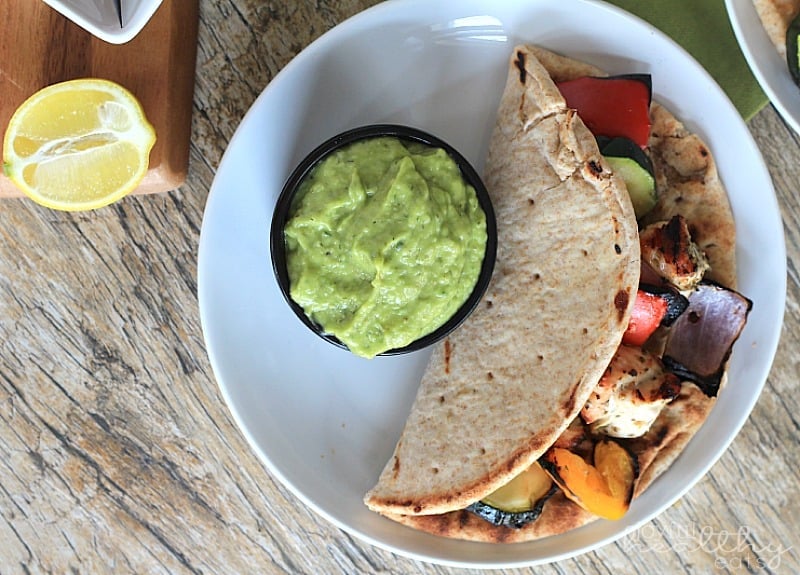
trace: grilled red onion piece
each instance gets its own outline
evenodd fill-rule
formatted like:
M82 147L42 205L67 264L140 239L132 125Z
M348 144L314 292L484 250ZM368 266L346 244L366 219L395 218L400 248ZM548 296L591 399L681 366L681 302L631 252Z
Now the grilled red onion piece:
M666 367L681 377L694 382L709 396L716 396L718 391L726 362L730 355L732 347L744 328L752 303L749 299L734 291L713 283L704 282L698 285L689 296L689 306L674 323L668 336L663 358Z

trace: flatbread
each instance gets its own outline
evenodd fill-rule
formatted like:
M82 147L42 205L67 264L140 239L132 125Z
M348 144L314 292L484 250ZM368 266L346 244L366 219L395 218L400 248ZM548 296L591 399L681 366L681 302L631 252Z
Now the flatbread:
M647 219L654 221L666 219L679 212L688 220L694 238L706 252L711 268L706 276L732 288L736 285L735 252L735 229L732 211L709 149L697 135L692 133L661 105L653 103L651 110L652 127L649 145L656 173L656 183L660 200ZM539 518L519 529L496 526L463 509L470 501L458 509L435 515L417 515L381 510L387 517L416 529L447 537L488 542L523 542L562 533L594 521L598 518L570 501L559 492L547 501ZM640 495L680 454L707 417L716 400L707 396L690 382L684 382L679 396L666 406L648 433L625 444L637 457L640 473L634 489L634 497ZM515 47L515 54L522 50L527 60L536 59L556 82L587 75L604 76L603 71L588 64L564 57L535 46ZM478 425L487 425L491 433L498 434L496 427L503 425L508 409L485 413L485 421L468 430L473 440L480 441L482 432ZM515 116L513 102L520 96L509 97L507 88L498 115L498 124L506 113ZM415 465L431 465L426 458L427 444L422 442ZM493 137L486 173L499 160L492 152L496 143ZM507 87L512 85L516 71L512 57ZM536 349L521 341L519 353L526 354ZM525 385L534 389L539 384L535 378L525 380ZM436 419L435 409L425 416ZM452 411L452 420L458 420L457 411ZM514 193L501 188L493 192ZM495 422L491 413L500 413ZM526 98L537 98L536 94L528 94ZM564 424L556 426L560 434Z
M771 41L775 46L782 58L786 58L786 33L791 22L800 12L800 0L753 0L753 4L765 30Z
M492 280L479 307L464 324L434 350L400 440L374 488L364 498L369 508L385 514L432 515L460 509L494 491L537 460L579 412L619 345L638 284L640 267L637 223L624 183L609 171L589 130L566 103L548 74L526 46L515 48L491 141L484 178L497 217L498 253Z

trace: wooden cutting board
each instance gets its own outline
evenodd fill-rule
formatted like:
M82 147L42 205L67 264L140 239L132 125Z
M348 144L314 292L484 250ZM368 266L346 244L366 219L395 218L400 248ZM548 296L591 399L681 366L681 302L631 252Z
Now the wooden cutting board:
M150 155L150 169L135 193L167 192L181 185L187 176L198 25L198 0L166 0L141 32L130 42L120 45L109 44L93 36L39 0L0 0L0 143L3 138L9 119L20 104L37 90L56 82L85 77L96 77L115 81L130 90L140 101L157 134L157 141ZM15 197L23 194L0 172L0 197Z

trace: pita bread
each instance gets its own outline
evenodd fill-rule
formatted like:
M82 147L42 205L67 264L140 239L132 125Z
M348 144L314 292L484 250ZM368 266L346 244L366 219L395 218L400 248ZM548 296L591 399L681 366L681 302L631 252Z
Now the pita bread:
M637 224L624 183L608 170L592 135L574 111L568 108L559 90L527 46L515 49L491 142L484 179L493 201L498 230L498 249L494 275L482 302L468 320L433 351L404 431L376 486L366 495L365 502L374 511L404 515L432 515L460 509L494 491L538 459L582 408L621 341L637 286L640 268Z
M735 229L732 211L709 149L696 134L692 134L669 111L654 102L651 109L652 129L649 145L655 169L659 201L647 221L664 220L679 212L689 221L694 239L704 248L712 268L706 276L730 287L735 287ZM522 542L560 534L598 519L559 493L548 499L539 518L519 529L496 526L463 509L475 499L469 501L457 510L431 515L417 515L379 509L387 517L416 529L448 537L487 542ZM641 494L679 455L713 408L715 399L705 395L693 383L683 382L681 394L665 407L648 432L643 436L625 444L637 457L640 473L634 492L635 497ZM587 75L602 76L604 72L592 66L534 46L516 47L514 54L522 50L528 60L532 59L541 64L551 79L557 82ZM503 123L502 115L509 114L516 118L513 102L519 95L509 97L517 71L512 57L507 88L498 115L498 126ZM478 425L487 425L491 433L499 433L494 426L502 426L505 420L493 421L485 411L485 420L469 430L473 441L481 441ZM415 464L427 466L424 452L428 447L423 441ZM491 151L487 166L487 177L498 158ZM498 195L514 191L489 186L490 191ZM521 344L519 353L525 355L536 348ZM537 379L524 380L525 385L535 388ZM432 419L436 417L433 410L425 415ZM559 434L564 427L563 423L557 427ZM491 148L498 144L493 137ZM532 149L526 149L527 153L538 153ZM550 86L540 78L537 82ZM538 97L526 94L525 99ZM527 62L526 69L535 65Z
M753 0L753 4L765 30L770 39L778 51L782 58L786 58L786 33L791 22L800 12L800 1L796 0Z

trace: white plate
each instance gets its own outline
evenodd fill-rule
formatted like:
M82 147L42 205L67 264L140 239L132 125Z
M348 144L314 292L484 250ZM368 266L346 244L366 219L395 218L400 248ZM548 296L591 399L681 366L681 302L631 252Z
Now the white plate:
M800 134L800 88L793 81L786 61L779 54L763 27L753 4L753 0L725 0L727 11L738 42L753 74L776 109L796 133Z
M785 293L785 248L777 203L766 168L740 115L708 74L677 45L650 26L609 5L581 0L455 0L451 1L391 0L353 17L315 41L273 79L243 120L222 160L207 203L199 247L198 282L200 312L210 360L225 399L246 438L268 469L303 501L337 526L371 543L417 559L458 566L505 567L550 561L588 551L630 532L672 504L704 474L728 446L748 416L768 374L779 337ZM450 142L481 170L513 44L529 41L592 62L611 72L652 72L655 95L709 143L728 187L738 225L740 288L756 304L732 358L730 382L705 426L669 471L635 502L625 518L617 522L600 521L564 535L526 544L490 545L443 539L405 528L368 511L361 501L391 454L409 410L428 352L363 361L322 341L303 326L282 299L271 270L268 237L272 209L285 178L307 152L333 134L364 123L393 122L418 126Z
M162 0L122 0L123 25L120 24L113 0L42 0L47 4L89 32L105 41L115 44L122 44L127 42L137 35L150 19L161 4Z

